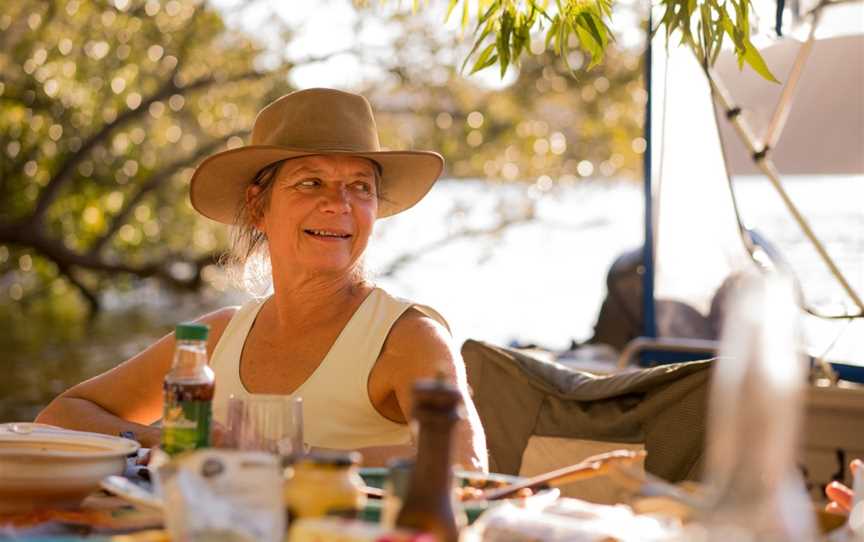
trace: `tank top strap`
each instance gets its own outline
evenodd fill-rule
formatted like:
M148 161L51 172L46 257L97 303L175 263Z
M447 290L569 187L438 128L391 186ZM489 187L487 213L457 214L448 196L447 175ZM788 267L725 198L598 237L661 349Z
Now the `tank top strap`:
M210 364L216 379L216 385L213 406L213 416L219 423L224 423L227 412L227 402L229 397L233 395L237 397L248 395L240 380L239 365L243 348L247 337L258 314L267 298L250 300L239 308L227 325L214 350L210 360Z
M375 288L343 329L322 363L326 372L333 371L351 375L362 387L364 395L368 397L366 390L368 378L395 323L407 310L413 307L442 324L449 331L449 327L443 317L434 309L389 294L381 288Z

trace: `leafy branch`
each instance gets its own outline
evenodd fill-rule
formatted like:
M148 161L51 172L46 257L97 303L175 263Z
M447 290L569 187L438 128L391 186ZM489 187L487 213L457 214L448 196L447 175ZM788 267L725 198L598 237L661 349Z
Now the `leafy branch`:
M497 64L502 78L510 64L518 67L520 59L530 48L532 34L545 32L545 48L551 47L563 60L571 72L575 71L568 58L575 47L590 56L588 70L602 62L609 45L614 39L609 23L613 14L612 0L477 0L476 24L473 32L474 42L462 65L463 72L470 63L470 75ZM668 42L675 35L681 35L680 43L693 49L703 66L708 67L715 62L727 37L732 40L740 67L745 63L766 79L777 82L764 60L750 40L750 17L752 5L750 0L659 0L664 13L653 33L663 28ZM458 11L463 30L469 26L470 20L469 0L449 0L445 21L449 21ZM358 6L365 6L369 0L354 0ZM413 10L417 10L420 4L414 1Z

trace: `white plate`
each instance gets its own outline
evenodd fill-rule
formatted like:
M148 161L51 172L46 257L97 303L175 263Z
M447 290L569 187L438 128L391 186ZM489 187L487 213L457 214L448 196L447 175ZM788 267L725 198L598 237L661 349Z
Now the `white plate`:
M105 490L137 506L163 511L164 509L162 500L150 491L140 486L121 476L112 475L105 478L100 482L100 486Z
M100 481L107 476L122 473L126 465L126 456L135 453L140 446L137 442L127 439L100 434L68 430L40 424L22 423L0 424L0 512L19 512L42 508L67 508L77 506L86 496L99 488Z

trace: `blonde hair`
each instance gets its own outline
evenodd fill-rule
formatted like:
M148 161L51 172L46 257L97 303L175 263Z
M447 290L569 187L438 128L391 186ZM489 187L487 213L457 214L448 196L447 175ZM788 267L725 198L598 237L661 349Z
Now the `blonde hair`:
M231 230L229 248L220 260L230 279L239 287L256 297L265 297L272 286L272 270L266 234L255 226L255 222L263 216L264 212L268 209L274 183L282 166L289 158L272 163L264 167L255 175L250 186L260 186L259 193L252 198L242 197ZM379 202L385 199L381 191L381 166L373 161L373 172L377 198ZM363 277L363 272L361 268L358 273Z

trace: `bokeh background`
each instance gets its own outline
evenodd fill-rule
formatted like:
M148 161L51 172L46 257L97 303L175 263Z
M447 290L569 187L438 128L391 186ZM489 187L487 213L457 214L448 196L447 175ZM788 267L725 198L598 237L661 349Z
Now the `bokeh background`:
M217 262L229 236L226 228L196 215L188 203L188 181L195 164L211 153L245 144L256 111L274 99L297 88L332 86L365 94L374 106L384 147L436 149L448 160L444 178L417 208L379 224L369 255L369 268L376 281L395 292L438 307L450 320L458 341L471 337L502 343L519 340L558 349L588 337L605 291L605 272L615 256L642 243L641 162L646 143L641 134L646 95L643 89L644 6L625 0L617 3L613 23L616 39L603 63L587 71L583 54L574 50L566 60L575 73L538 38L518 68L512 66L502 79L494 68L471 76L459 70L473 40L457 21L445 21L446 2L434 2L417 14L401 2L359 6L347 0L300 2L168 0L4 0L0 14L0 421L29 420L57 393L124 360L182 321L222 305L242 303L249 295L235 288ZM842 229L860 233L837 240L843 251L863 250L864 215L850 203ZM788 231L762 205L751 206L778 232Z

